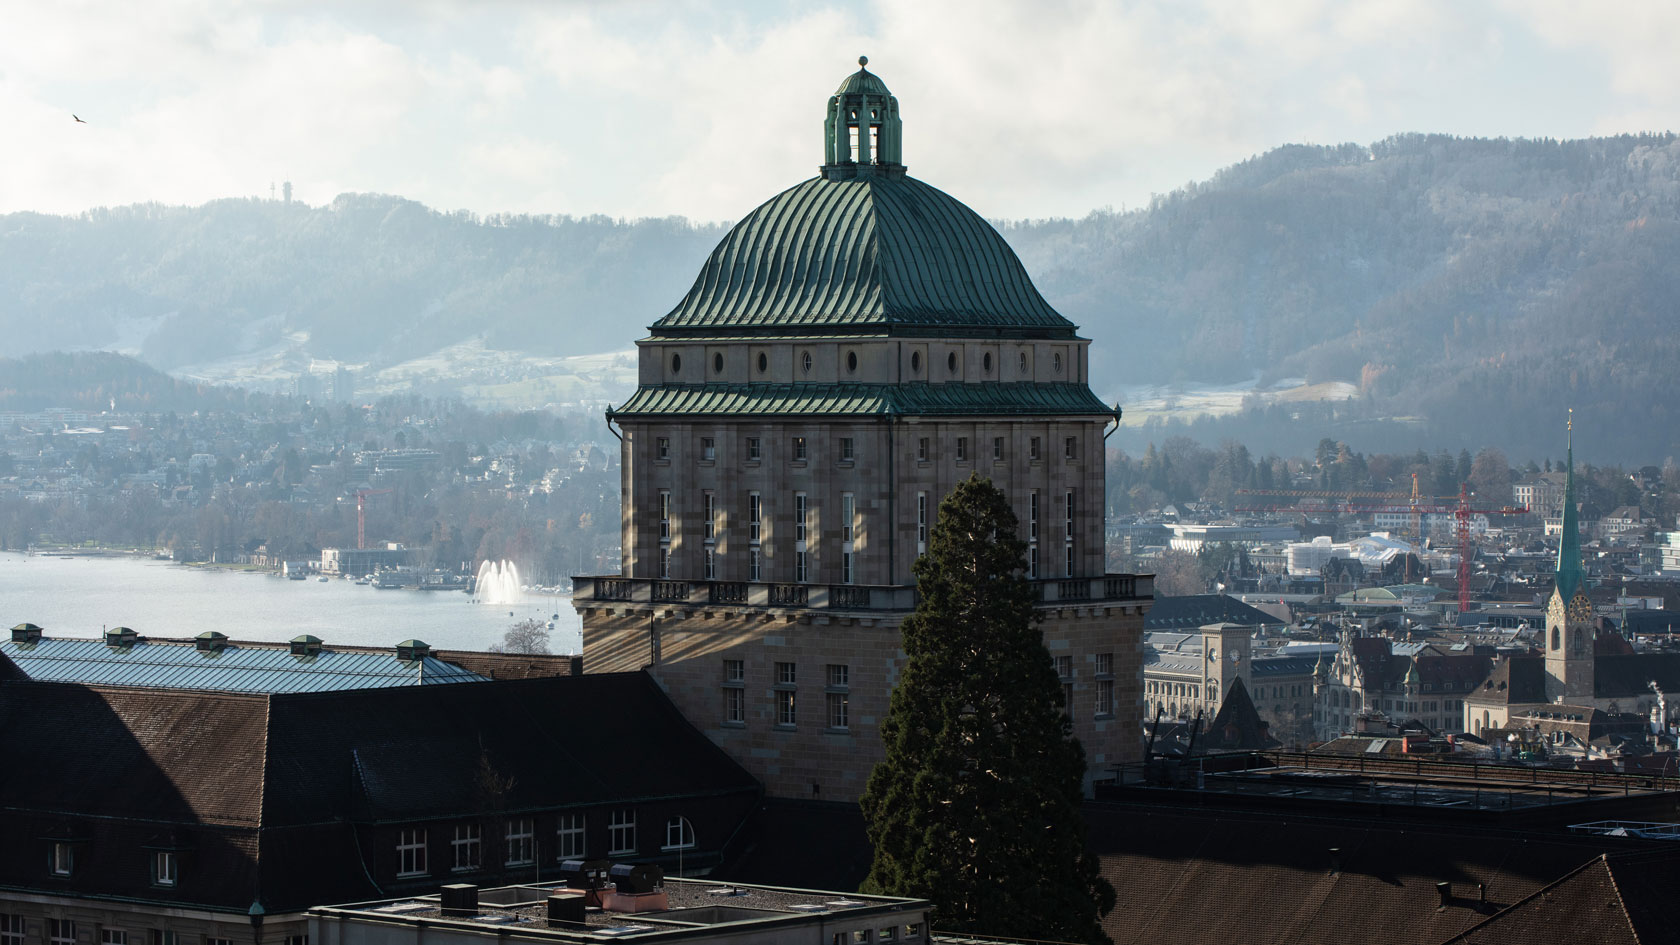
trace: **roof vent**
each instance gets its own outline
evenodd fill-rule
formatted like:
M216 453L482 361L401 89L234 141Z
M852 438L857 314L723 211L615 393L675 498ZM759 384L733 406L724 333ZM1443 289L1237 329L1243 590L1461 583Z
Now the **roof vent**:
M558 893L547 897L547 920L550 927L560 924L583 924L586 920L586 896L579 893Z
M138 636L135 630L125 627L114 627L105 631L104 637L106 645L114 649L129 649L137 642Z
M576 889L588 889L593 890L605 888L607 872L611 865L609 861L601 860L587 860L579 858L563 860L560 865L560 872L569 887Z
M615 864L610 869L610 875L618 892L630 895L638 895L652 892L663 885L663 870L660 866L645 864Z
M226 648L228 640L226 635L217 631L206 631L199 634L195 639L195 648L202 653L218 654Z
M451 917L465 917L476 916L478 912L478 886L471 884L449 884L441 887L441 908L444 915Z
M319 654L323 645L322 639L313 635L305 634L293 638L290 642L290 653L295 656L313 656Z
M405 662L425 659L431 655L431 648L425 642L415 639L410 639L398 643L395 648L397 659Z
M26 622L13 627L11 631L11 642L32 644L39 641L43 633L42 628L35 624Z

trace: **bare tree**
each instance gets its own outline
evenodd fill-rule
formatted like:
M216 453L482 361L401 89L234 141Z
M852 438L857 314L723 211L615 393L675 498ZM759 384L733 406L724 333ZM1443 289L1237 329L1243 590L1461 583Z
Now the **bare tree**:
M524 654L549 654L550 633L547 624L540 619L530 618L515 623L506 631L502 640L488 647L490 652Z

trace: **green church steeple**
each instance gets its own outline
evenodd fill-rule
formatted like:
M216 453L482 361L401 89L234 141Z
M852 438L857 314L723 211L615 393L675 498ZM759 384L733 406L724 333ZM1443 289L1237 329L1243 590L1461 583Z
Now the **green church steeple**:
M1576 504L1573 481L1572 436L1572 408L1567 426L1569 433L1565 484L1563 502L1560 540L1555 573L1556 590L1566 603L1572 600L1577 591L1581 589L1584 576L1581 555Z

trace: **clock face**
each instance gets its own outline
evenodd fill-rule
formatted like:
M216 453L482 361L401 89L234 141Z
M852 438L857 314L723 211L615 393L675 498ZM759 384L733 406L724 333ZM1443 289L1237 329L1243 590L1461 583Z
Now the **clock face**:
M1208 653L1208 660L1211 662L1217 660L1218 652L1216 649L1210 647Z
M1590 603L1584 594L1577 593L1568 605L1568 618L1571 623L1581 623L1590 622L1592 618L1592 609Z

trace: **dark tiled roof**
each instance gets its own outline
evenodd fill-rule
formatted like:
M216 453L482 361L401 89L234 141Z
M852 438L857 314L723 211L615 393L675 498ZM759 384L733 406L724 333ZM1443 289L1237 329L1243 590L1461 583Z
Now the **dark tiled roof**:
M843 182L814 178L778 194L733 227L710 256L686 297L652 328L656 336L698 332L800 330L888 332L909 329L919 333L981 329L1022 329L1038 337L1073 337L1074 326L1051 308L1033 285L1022 264L1001 236L977 214L946 193L910 177L865 176Z
M767 798L754 815L726 859L708 878L724 881L853 892L868 874L872 854L860 808L854 803L848 804Z
M723 384L641 387L614 416L722 414L733 416L869 416L889 414L908 416L1031 415L1054 416L1113 415L1113 407L1104 406L1083 383L914 383L898 385L858 384Z
M218 651L203 651L187 641L140 641L126 647L111 647L97 639L43 638L34 643L0 642L0 650L33 680L102 685L258 693L307 692L348 689L431 685L484 681L483 677L431 656L419 661L399 661L393 651L341 650L325 649L308 656L293 656L287 646L230 644Z
M1597 656L1594 661L1595 695L1599 698L1622 698L1648 695L1653 681L1666 692L1680 691L1680 653L1646 653L1642 654Z
M1258 714L1242 678L1234 680L1212 722L1203 735L1204 740L1198 747L1205 747L1209 751L1260 750L1277 747L1280 743L1269 735Z
M1486 678L1465 697L1473 701L1515 704L1545 702L1544 661L1542 656L1519 656L1494 661Z
M1229 595L1219 594L1175 596L1157 598L1145 617L1145 631L1192 630L1208 625L1225 622L1244 626L1281 625L1282 621Z
M1563 940L1608 945L1642 945L1675 941L1680 933L1673 906L1674 889L1680 888L1680 850L1600 856L1452 940L1449 945L1546 945Z
M1427 687L1424 691L1432 693L1460 693L1473 691L1488 677L1492 662L1488 657L1471 654L1445 655L1423 654L1415 660L1420 683Z
M1263 677L1279 677L1305 675L1311 675L1318 662L1317 656L1274 656L1254 658L1251 662L1251 672L1257 679Z

